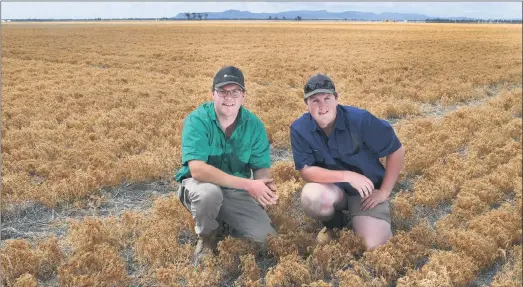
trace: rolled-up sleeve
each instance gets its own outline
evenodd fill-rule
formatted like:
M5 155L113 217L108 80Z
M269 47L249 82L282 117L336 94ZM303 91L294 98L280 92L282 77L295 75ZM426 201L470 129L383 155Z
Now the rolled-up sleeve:
M209 143L208 133L206 131L205 126L202 120L193 114L191 114L184 120L184 124L182 132L182 165L187 165L189 161L194 160L200 160L206 162L208 161L210 148Z
M296 129L291 126L290 130L291 144L294 161L295 166L296 170L300 170L306 166L312 166L315 161L314 157L313 152L309 145L306 141L299 133Z
M362 122L362 126L363 140L365 144L369 147L372 152L380 158L385 157L399 149L402 146L392 127L387 121L378 118L371 114L372 113L366 112Z

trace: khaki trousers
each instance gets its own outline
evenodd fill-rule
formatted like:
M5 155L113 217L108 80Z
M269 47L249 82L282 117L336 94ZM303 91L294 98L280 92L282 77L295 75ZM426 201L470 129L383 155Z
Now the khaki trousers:
M182 181L177 193L183 205L191 212L195 222L195 231L197 235L204 236L221 226L219 222L225 222L232 230L233 235L248 238L256 242L264 242L268 234L276 234L270 219L265 211L246 191L226 188L222 188L217 185L211 183L201 182L192 178L187 178Z

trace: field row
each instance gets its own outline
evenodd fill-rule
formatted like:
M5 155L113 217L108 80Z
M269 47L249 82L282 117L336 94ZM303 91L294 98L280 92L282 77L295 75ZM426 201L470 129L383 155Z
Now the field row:
M184 117L198 105L210 99L210 87L214 73L223 65L231 64L239 66L245 72L247 91L246 105L264 121L273 147L289 147L288 126L305 111L302 86L310 75L319 72L329 73L335 81L342 103L365 108L380 117L395 119L422 116L426 105L443 108L484 98L493 86L521 86L521 27L514 25L403 25L381 24L374 25L288 24L255 24L207 26L203 24L165 25L8 25L2 27L2 181L4 188L4 202L40 201L52 206L59 202L81 199L100 186L119 184L123 181L139 181L170 176L179 166L181 128Z
M269 239L266 253L246 241L229 238L219 244L219 257L212 257L203 267L195 268L191 266L194 238L189 235L194 228L190 213L183 208L175 196L157 200L150 212L125 212L121 217L93 218L72 222L65 240L60 243L53 238L32 249L25 241L14 241L7 243L3 251L3 271L10 283L26 272L42 280L50 270L56 270L60 282L66 286L100 283L112 285L139 282L149 284L201 286L215 286L237 274L236 282L249 286L299 286L304 283L313 286L329 286L330 282L338 282L342 285L357 281L366 286L384 286L395 281L398 286L417 286L421 282L454 286L467 286L484 270L498 260L507 260L506 265L496 278L499 283L517 284L517 280L510 276L521 269L511 259L521 247L521 214L522 210L521 171L521 91L505 91L482 106L463 108L449 114L442 119L430 121L422 119L397 126L399 135L410 135L405 143L410 154L423 149L423 145L431 146L434 154L425 152L424 161L408 156L404 176L421 175L411 189L403 190L393 196L393 214L395 226L402 227L388 243L370 252L365 252L363 242L350 231L341 231L339 240L327 246L319 246L313 241L319 225L304 215L299 205L298 193L304 183L294 169L292 162L279 162L271 168L279 187L280 203L268 211L280 234ZM415 217L417 207L435 208L449 201L451 205L451 212L431 223L422 218ZM130 276L125 270L130 266L140 271ZM459 132L460 142L451 141L453 132ZM419 130L423 128L424 140L417 142ZM272 263L268 269L259 265L268 260ZM496 115L485 122L486 114ZM494 146L481 147L487 143Z

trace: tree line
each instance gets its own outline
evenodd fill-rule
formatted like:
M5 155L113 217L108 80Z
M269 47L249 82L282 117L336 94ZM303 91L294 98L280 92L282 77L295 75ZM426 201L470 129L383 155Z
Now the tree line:
M208 13L192 13L186 12L185 15L187 19L188 20L192 20L190 19L197 20L195 19L202 20L202 18L205 18L206 21L208 17Z
M208 13L198 13L184 12L185 16L187 19L188 20L197 20L195 19L202 20L203 17L206 21L208 18ZM269 15L268 20L280 20L280 17L274 17L270 16ZM292 19L296 21L301 21L302 19L301 15L296 17ZM284 15L281 19L282 21L283 20L287 20L287 19Z
M487 19L489 20L483 19L450 19L438 18L435 18L431 19L426 19L425 22L430 23L495 23L516 24L521 24L522 20L518 19L518 20L494 19Z
M269 16L268 19L269 20L280 20L280 19L280 18L276 16L276 17ZM302 19L302 17L300 16L296 16L296 17L292 19L296 21L301 21ZM287 20L287 19L284 15L281 19L281 20Z

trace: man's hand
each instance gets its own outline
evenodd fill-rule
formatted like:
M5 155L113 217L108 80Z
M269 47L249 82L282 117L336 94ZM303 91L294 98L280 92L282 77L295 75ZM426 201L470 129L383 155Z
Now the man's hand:
M389 195L389 194L385 192L380 189L376 189L372 194L365 198L361 204L361 205L360 209L364 211L369 210L373 208L380 203L386 201Z
M278 197L269 186L274 185L272 182L272 179L259 179L257 180L251 180L248 187L246 189L247 192L261 204L264 208L269 205L275 204L278 198Z
M347 182L360 193L361 198L365 198L372 194L374 189L374 185L373 185L372 181L363 175L354 172L348 171L347 170L345 178L346 178L346 182Z
M266 185L271 191L276 192L277 190L277 188L272 179L270 179L270 180L266 182Z

